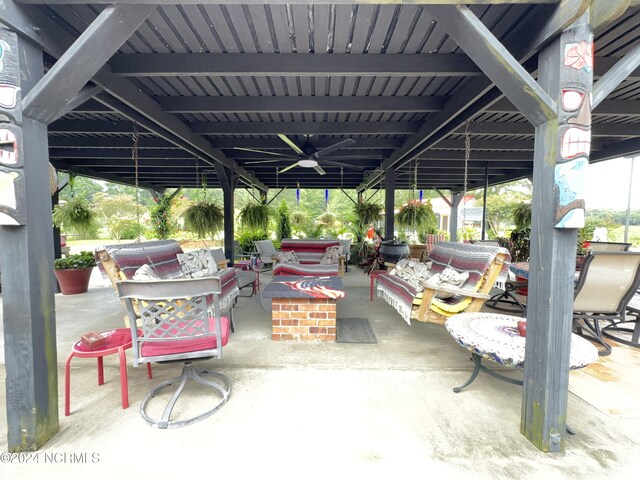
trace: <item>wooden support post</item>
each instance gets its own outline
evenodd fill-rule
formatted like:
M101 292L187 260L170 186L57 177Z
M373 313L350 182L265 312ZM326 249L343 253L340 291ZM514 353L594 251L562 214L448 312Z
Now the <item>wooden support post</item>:
M590 131L590 97L593 79L592 58L592 34L587 14L542 51L539 57L539 77L541 85L558 106L557 118L536 128L535 139L531 250L527 312L528 323L524 374L521 431L539 450L556 453L564 448L567 408L577 230L584 221L584 212L579 189L588 159Z
M450 237L450 241L454 242L457 241L458 217L458 211L459 205L463 197L463 193L457 192L459 193L452 193L451 202L451 206L450 225L449 229Z
M481 239L484 240L486 239L486 232L487 210L487 197L489 185L488 162L485 162L484 182L483 199L482 225L481 235Z
M384 240L392 240L394 236L394 212L395 190L395 168L391 168L386 171L384 180L385 194L385 221Z
M221 183L223 192L224 230L224 249L226 258L230 260L230 266L234 265L234 212L235 198L234 194L238 179L238 175L231 170L225 167L220 164L216 164L216 171Z
M0 216L0 261L3 279L3 329L5 348L7 429L8 450L12 452L36 450L59 431L56 335L54 292L52 222L46 125L22 116L20 92L15 90L16 98L12 105L8 105L5 96L0 103L0 113L4 123L0 123L0 128L19 134L16 150L18 163L12 167L0 162L0 174L14 176L14 199L9 199L5 191L2 199L14 204L15 215L7 214L7 209ZM18 40L15 34L0 28L0 38L4 42L3 55L0 61L3 66L3 82L7 88L7 75L17 80L16 87L27 93L43 75L42 51L29 42ZM18 219L13 225L10 218Z

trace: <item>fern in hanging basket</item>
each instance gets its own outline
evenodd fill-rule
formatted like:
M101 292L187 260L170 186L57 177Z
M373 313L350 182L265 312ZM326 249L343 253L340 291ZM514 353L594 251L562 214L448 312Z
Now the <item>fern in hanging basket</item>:
M354 205L354 213L358 221L362 225L367 225L372 224L381 220L382 218L382 205L376 203L364 201L363 202L359 202Z
M419 200L411 200L400 207L399 212L396 214L395 219L399 227L421 231L430 231L437 228L437 219L431 205L430 200L424 203Z
M82 197L74 196L63 203L56 205L53 210L52 217L55 226L62 229L67 233L72 232L84 237L90 237L94 235L97 229L96 222L96 215L87 201Z
M270 209L267 204L259 203L249 203L242 208L239 214L240 221L242 226L250 229L268 231Z
M184 213L184 223L186 228L196 234L199 238L203 238L207 237L212 238L223 228L224 216L222 208L215 204L208 202L196 202L188 207Z

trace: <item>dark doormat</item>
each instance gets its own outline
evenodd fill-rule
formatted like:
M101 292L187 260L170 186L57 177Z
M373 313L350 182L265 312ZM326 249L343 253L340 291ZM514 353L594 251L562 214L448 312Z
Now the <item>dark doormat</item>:
M353 343L378 344L377 339L367 319L365 318L337 318L336 323L337 331L337 335L336 339L337 343Z

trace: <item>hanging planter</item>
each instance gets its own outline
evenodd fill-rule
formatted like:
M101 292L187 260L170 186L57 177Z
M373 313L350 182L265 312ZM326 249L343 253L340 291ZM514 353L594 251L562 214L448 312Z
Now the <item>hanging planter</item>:
M363 227L374 223L380 221L382 218L382 205L371 202L364 201L354 204L354 213L359 223Z
M270 209L267 204L259 203L250 203L241 209L239 216L242 226L246 228L257 230L267 231L269 223Z
M67 233L76 233L84 237L91 237L96 231L96 216L89 203L83 198L77 196L73 196L64 202L59 204L54 207L52 215L53 222L55 226L62 229Z
M202 201L193 204L187 208L184 214L184 222L186 228L196 234L199 238L203 238L207 237L212 238L223 228L224 217L222 208L215 204L206 201Z
M411 200L401 207L395 217L396 222L399 227L414 230L421 232L434 233L437 229L437 219L429 200L425 203L418 200Z

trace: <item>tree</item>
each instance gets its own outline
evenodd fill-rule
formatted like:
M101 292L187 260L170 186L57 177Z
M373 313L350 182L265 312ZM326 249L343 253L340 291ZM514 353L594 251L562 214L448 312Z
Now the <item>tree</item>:
M150 211L150 218L151 228L155 237L159 239L165 239L170 237L177 228L177 225L171 214L173 196L165 193L158 196L155 200L155 204Z
M292 228L290 219L288 206L285 200L282 200L280 205L277 211L277 218L278 216L276 231L276 236L278 240L282 240L284 238L291 238Z
M110 238L118 240L125 238L131 239L136 238L142 229L138 220L138 213L141 217L146 211L146 207L140 206L138 207L134 196L123 194L111 195L104 192L99 192L94 195L94 205L99 217L109 233Z

